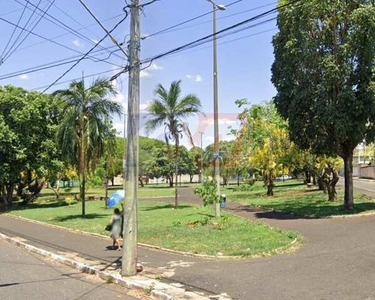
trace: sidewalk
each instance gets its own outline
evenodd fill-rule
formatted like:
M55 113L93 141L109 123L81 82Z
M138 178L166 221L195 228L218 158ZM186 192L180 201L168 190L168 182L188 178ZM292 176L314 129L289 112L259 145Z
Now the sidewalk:
M206 259L171 253L139 247L139 261L144 267L144 271L132 281L134 285L142 285L153 292L161 291L160 299L196 299L226 293L233 299L289 299L375 299L375 292L373 288L375 259L375 236L372 231L375 226L375 217L368 217L344 219L302 219L291 216L258 210L250 207L227 203L228 210L250 220L264 221L272 226L283 229L298 230L305 238L304 245L294 253L251 259ZM20 239L28 244L79 262L84 262L104 271L114 272L119 263L121 252L106 249L111 245L111 239L74 232L17 219L4 215L0 215L0 232L8 236ZM181 202L196 202L200 201L193 193L191 189L180 189ZM168 286L153 286L153 282L161 282L153 279L161 277ZM171 295L173 288L175 293L171 298L166 295Z
M191 264L196 262L184 262L185 257L180 255L139 247L138 253L139 257L139 261L143 266L144 270L136 276L124 280L120 280L121 251L110 250L113 241L109 238L67 230L56 226L44 225L37 222L29 221L19 218L7 215L0 215L0 238L4 239L41 255L49 257L91 274L96 274L106 281L114 281L127 287L147 290L153 294L154 298L159 299L181 299L188 295L190 299L208 299L207 296L215 296L214 292L196 289L190 286L185 287L181 284L169 279L165 280L157 280L163 276L167 277L173 274L177 266L185 264ZM216 296L215 299L225 299L225 297Z

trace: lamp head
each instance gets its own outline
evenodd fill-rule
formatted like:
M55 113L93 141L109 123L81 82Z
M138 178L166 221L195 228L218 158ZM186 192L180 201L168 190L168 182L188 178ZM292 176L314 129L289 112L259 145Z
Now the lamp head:
M217 4L216 7L220 10L226 10L226 9L225 5Z

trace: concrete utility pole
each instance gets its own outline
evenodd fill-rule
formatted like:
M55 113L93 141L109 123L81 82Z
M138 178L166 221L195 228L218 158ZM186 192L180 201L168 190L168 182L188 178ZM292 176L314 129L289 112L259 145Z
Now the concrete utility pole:
M139 58L140 54L140 9L139 0L131 0L130 9L130 28L129 59L129 73L128 96L127 148L126 153L125 197L124 204L125 219L124 224L124 246L122 252L122 276L134 276L137 272L137 261L138 255L137 251L138 201L138 176L139 172L138 168L139 152L139 130L140 118L139 114L140 108L140 62Z
M219 138L218 105L218 81L217 58L217 48L216 25L216 10L224 10L227 8L223 5L217 4L212 0L208 0L213 6L213 75L214 97L214 178L216 182L217 186L217 194L220 198L220 157L219 153L220 151ZM220 217L220 203L215 203L215 217Z

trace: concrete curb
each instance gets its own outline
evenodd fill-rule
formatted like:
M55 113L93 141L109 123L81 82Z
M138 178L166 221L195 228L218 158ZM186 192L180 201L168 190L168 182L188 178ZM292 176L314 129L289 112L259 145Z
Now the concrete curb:
M172 286L140 275L124 278L119 273L111 274L110 272L102 271L96 268L80 262L75 261L69 258L33 246L21 241L16 238L12 238L0 233L0 239L4 240L29 251L67 265L87 274L95 275L108 282L111 282L130 289L134 289L142 291L153 297L153 299L162 300L175 300L182 299L205 300L213 299L224 300L232 299L226 295L218 295L206 297L193 292L189 292L182 288Z

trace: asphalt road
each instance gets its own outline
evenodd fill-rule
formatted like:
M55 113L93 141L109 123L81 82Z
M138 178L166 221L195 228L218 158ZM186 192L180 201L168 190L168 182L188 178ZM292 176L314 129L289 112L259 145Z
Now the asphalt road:
M258 210L251 207L228 203L227 210L253 221L263 221L276 228L299 231L304 237L303 245L293 253L250 259L204 259L189 257L147 249L140 247L138 255L142 265L158 268L169 273L169 280L180 283L194 290L207 291L211 294L228 293L233 299L248 300L281 300L300 299L327 300L333 299L348 300L375 300L375 216L358 217L339 219L307 219ZM118 260L120 253L116 251L108 251L107 247L111 242L105 239L84 235L44 226L0 215L0 231L10 236L17 236L27 239L32 245L56 252L75 252L85 257L111 262ZM179 193L181 202L201 203L191 189L181 189ZM17 298L2 298L3 287L0 291L0 299L19 299ZM6 283L18 282L7 277ZM4 281L1 267L0 284ZM86 299L102 299L94 296ZM0 250L0 261L4 254ZM73 297L56 299L78 299ZM52 299L36 297L31 299ZM371 181L367 187L371 186Z
M116 299L127 300L133 300L137 299L126 294L124 288L114 285L106 283L93 276L83 274L78 271L68 267L32 254L23 249L2 240L0 240L0 300L17 300L21 299L34 300L67 300L90 299L112 300Z
M369 196L373 198L375 198L375 181L373 180L358 180L354 179L353 181L354 189L355 193L364 194ZM344 178L341 177L338 183L338 186L342 188L344 188Z

